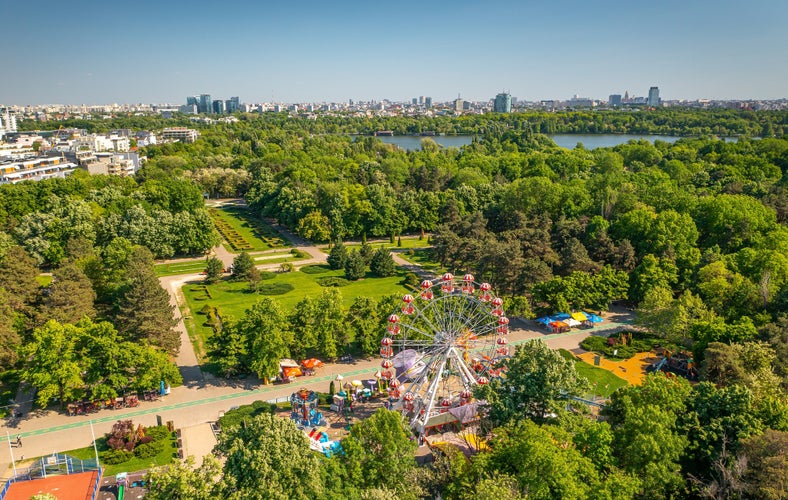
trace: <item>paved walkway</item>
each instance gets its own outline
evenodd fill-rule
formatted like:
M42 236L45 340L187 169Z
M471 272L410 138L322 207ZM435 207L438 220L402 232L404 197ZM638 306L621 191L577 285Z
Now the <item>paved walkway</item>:
M216 438L209 423L204 423L192 426L180 428L184 457L193 456L195 460L195 465L199 467L203 461L203 457L212 453L213 449L217 442Z

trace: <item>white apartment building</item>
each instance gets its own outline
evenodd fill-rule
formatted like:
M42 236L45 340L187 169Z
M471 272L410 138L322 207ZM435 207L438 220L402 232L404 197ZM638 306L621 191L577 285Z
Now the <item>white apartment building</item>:
M199 135L199 134L196 130L183 127L174 127L172 128L165 128L160 135L163 140L176 141L188 143L194 143Z
M62 178L72 173L78 166L73 163L69 162L57 157L51 157L49 158L37 158L28 160L7 162L0 164L0 184L13 184L27 180L37 181L50 178L58 177Z

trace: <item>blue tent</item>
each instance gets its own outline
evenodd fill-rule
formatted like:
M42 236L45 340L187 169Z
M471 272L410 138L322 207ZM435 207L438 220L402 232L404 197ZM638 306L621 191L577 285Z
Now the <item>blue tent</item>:
M605 320L601 317L597 315L583 311L583 312L592 323L599 323L604 321Z
M550 322L552 321L549 316L544 316L546 317L543 317L535 319L535 320L537 323L541 323L543 326L548 327Z
M553 314L552 319L554 321L564 321L571 318L570 314L566 313L558 313L554 315Z

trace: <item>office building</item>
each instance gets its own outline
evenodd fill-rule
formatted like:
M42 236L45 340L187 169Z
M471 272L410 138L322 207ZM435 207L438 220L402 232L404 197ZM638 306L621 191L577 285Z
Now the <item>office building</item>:
M198 113L212 113L212 106L213 102L210 94L202 94L199 96Z
M412 105L416 106L417 104L418 106L418 98L412 98Z
M425 97L424 103L426 108L431 108L432 106L432 98L430 97Z
M199 96L187 96L187 101L186 105L189 106L199 106Z
M237 97L232 97L225 102L226 110L227 113L233 113L239 110L240 108L240 102L239 97L235 96Z
M659 90L658 86L652 86L649 90L647 105L650 107L656 107L660 105Z
M510 94L504 92L497 95L494 100L493 111L497 113L511 113L511 108L512 102Z
M458 95L458 97L454 102L454 108L456 112L460 112L463 111L464 100L460 97Z
M225 103L224 101L219 99L220 100L213 100L212 106L213 112L213 113L218 114L224 114L225 112Z
M622 96L619 94L610 94L608 102L609 106L614 107L620 107L622 104Z

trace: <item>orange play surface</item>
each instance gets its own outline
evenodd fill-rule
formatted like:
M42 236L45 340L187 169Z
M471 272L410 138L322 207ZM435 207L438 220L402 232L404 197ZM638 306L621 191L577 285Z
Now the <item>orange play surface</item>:
M659 359L652 352L640 352L628 360L618 361L606 360L603 356L600 361L599 367L605 369L622 378L633 385L641 385L646 375L646 367ZM594 366L594 358L597 354L593 352L586 352L578 355L580 359Z
M59 500L90 500L98 477L97 471L74 474L53 476L48 478L17 482L11 485L5 497L6 500L29 500L32 496L50 493Z

